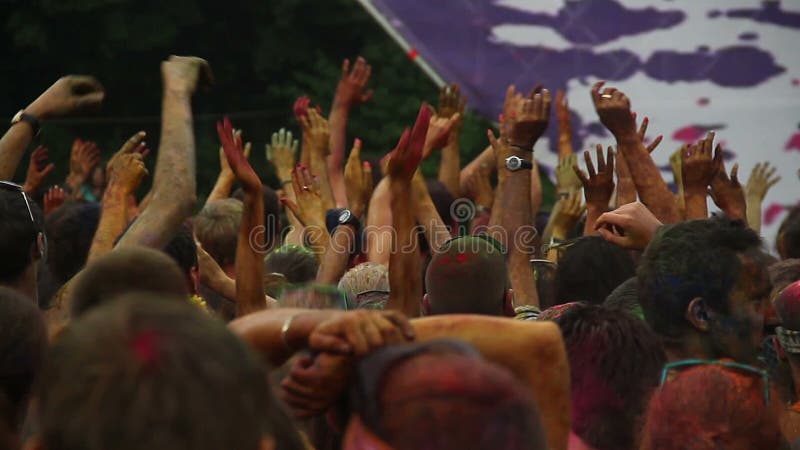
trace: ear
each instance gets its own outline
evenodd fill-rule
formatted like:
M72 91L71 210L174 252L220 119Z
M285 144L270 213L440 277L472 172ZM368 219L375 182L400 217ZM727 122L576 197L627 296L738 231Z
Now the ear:
M423 313L426 317L431 315L430 302L428 292L423 295L422 303Z
M507 289L504 294L504 304L503 306L505 315L512 318L516 316L513 303L513 289Z
M358 415L353 415L349 422L345 433L343 449L352 450L392 450L392 447L373 434L370 430L366 428Z
M691 300L685 312L685 318L693 327L700 331L707 332L709 331L712 318L712 312L710 311L702 298L697 297Z

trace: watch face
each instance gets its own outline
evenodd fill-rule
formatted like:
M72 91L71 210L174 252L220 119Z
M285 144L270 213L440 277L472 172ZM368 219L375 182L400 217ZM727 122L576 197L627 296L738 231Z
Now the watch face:
M340 224L343 224L350 220L352 214L349 210L345 210L340 213L338 220Z
M514 156L507 158L506 163L507 169L514 171L519 170L521 166L521 160L517 157L512 157Z

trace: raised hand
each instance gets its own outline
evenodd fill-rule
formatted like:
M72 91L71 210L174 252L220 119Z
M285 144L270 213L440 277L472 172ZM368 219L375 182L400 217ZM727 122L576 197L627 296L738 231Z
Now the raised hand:
M209 88L213 83L213 75L207 62L203 58L177 56L171 55L167 61L162 62L161 69L165 91L173 91L179 93L194 93L198 87L205 88Z
M569 192L566 197L561 197L555 204L552 212L553 216L551 221L552 231L552 236L561 239L565 239L574 228L586 210L586 205L583 204L581 192L578 188Z
M97 109L101 104L105 95L103 86L92 76L68 75L58 80L25 109L28 113L41 120L70 114L78 112Z
M545 131L549 123L551 99L551 95L547 89L543 89L539 92L533 93L531 98L524 100L521 105L521 110L512 119L509 130L509 143L511 147L517 148L523 150L533 151L534 144Z
M770 166L769 162L765 162L763 163L757 163L753 169L748 180L746 189L748 197L762 202L768 191L781 180L781 176L775 176L776 168Z
M406 128L401 137L396 147L391 153L391 157L388 162L386 171L393 181L403 181L410 183L421 161L428 128L432 115L432 111L428 104L423 104L420 109L417 119L412 129Z
M372 98L373 90L367 90L366 86L370 78L372 69L365 59L359 56L351 71L349 58L344 60L342 66L342 74L336 89L335 102L341 102L348 106L366 102Z
M437 116L445 118L450 118L458 114L463 116L466 104L466 96L461 94L459 85L456 83L450 83L452 84L443 86L440 91L439 102L439 107L437 112Z
M66 202L67 196L66 192L59 186L52 186L46 193L44 197L44 214L48 215L60 206Z
M624 93L614 88L605 88L601 93L600 89L604 86L605 81L599 81L592 87L591 94L594 105L601 122L618 140L623 139L629 136L637 134L635 120L631 113L630 101Z
M369 162L362 162L360 158L360 153L362 144L360 139L356 138L344 170L344 178L347 195L348 203L350 211L358 217L362 216L371 197L373 189L373 184L372 169Z
M649 118L645 116L642 122L637 133L641 142L644 144L649 123ZM652 153L656 149L663 139L663 135L658 135L651 143L646 146L647 153ZM633 113L634 121L637 114Z
M48 149L43 146L38 146L31 154L26 177L24 184L24 191L29 194L35 192L40 186L45 177L55 169L55 165L52 163L48 163Z
M306 118L301 118L301 123L304 132L307 136L307 140L303 144L307 145L312 159L317 158L323 158L329 154L329 147L330 129L328 121L323 117L314 109L309 109Z
M708 188L716 174L720 169L719 163L712 153L713 147L714 131L708 133L707 137L692 145L684 146L681 152L682 180L685 192L689 195L705 196ZM718 147L717 151L721 159L721 151Z
M143 131L139 131L129 138L112 157L108 162L106 166L107 175L110 179L113 175L114 170L120 166L117 160L121 158L123 155L132 154L138 154L143 160L150 152L144 139L147 133Z
M271 143L266 145L266 159L274 165L278 177L282 184L291 180L291 172L295 166L298 146L298 141L294 139L291 131L282 128L277 132L272 133Z
M219 150L220 168L219 178L235 180L236 176L229 163L223 146L220 146ZM243 151L245 158L249 160L252 146L250 142L244 144ZM241 130L237 129L233 129L234 139L241 139Z
M109 178L109 189L119 188L125 196L133 194L139 186L143 180L149 173L145 166L142 153L134 152L119 155L113 159L109 166L110 171Z
M387 345L411 341L416 337L413 328L405 315L396 311L378 311L357 310L335 316L317 326L308 338L309 348L315 351L363 356L376 349Z
M723 159L723 153L719 144L717 146L716 152L714 156L714 163L717 168L716 175L712 178L711 187L709 191L716 205L722 209L729 217L736 219L746 219L746 199L744 190L738 179L738 164L734 164L729 177L726 171Z
M321 114L321 109L318 105L311 108L311 99L306 95L297 98L293 106L293 112L298 123L301 123L303 118L307 118L308 111L310 108L314 109Z
M314 227L327 233L325 225L325 208L321 197L319 180L316 176L311 174L305 166L299 165L291 173L292 180L292 184L295 195L295 201L285 198L281 199L281 202L290 209L304 227Z
M76 138L72 146L70 158L70 170L66 182L72 190L72 195L78 197L81 195L80 188L88 178L94 168L100 161L100 152L95 143L86 141Z
M432 114L427 131L423 152L423 159L426 159L434 150L443 148L447 143L453 129L461 118L460 112L448 117L440 116Z
M572 168L583 184L586 202L588 207L592 207L603 210L607 208L615 187L614 178L614 157L612 147L608 147L605 160L603 157L602 145L598 144L596 147L597 161L597 169L596 171L589 152L585 150L584 155L588 175L575 164Z
M595 228L605 240L626 249L643 250L652 239L656 231L662 224L642 203L636 202L621 206L613 211L602 214L595 223Z
M575 166L577 166L577 157L573 152L560 158L556 167L557 193L567 193L574 190L580 191L583 185L573 168Z
M226 117L221 121L217 121L217 133L223 148L224 155L230 169L241 184L245 191L254 192L260 192L262 189L262 184L259 178L248 161L248 155L245 153L242 142L241 134L234 133L232 125L229 119Z
M516 91L515 85L509 85L507 89L503 107L503 111L499 119L501 125L500 129L509 129L512 120L521 110L523 101L525 100L523 94Z
M559 89L556 93L555 106L556 104L556 115L558 122L559 143L558 141L559 161L560 161L573 153L572 140L571 118L568 101L565 92ZM568 171L572 173L571 164Z

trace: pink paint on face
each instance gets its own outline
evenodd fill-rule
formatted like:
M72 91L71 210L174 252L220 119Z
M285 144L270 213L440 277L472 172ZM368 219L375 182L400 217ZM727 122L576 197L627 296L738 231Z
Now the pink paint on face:
M688 144L694 143L705 135L705 131L698 127L694 126L688 126L680 129L674 132L672 138L674 140Z

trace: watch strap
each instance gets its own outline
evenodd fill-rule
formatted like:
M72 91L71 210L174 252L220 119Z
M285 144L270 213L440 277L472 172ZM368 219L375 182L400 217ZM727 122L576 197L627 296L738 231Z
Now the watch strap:
M21 122L26 122L31 126L34 135L38 134L40 127L40 121L34 116L25 112L24 110L21 110L12 118L11 125L14 125Z

